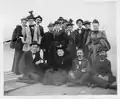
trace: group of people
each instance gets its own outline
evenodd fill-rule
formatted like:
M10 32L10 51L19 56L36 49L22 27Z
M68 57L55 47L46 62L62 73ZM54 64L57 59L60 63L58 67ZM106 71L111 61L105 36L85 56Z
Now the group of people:
M66 83L69 85L67 86L75 85L79 85L98 86L104 88L111 88L112 83L116 81L116 77L113 76L111 69L111 63L107 58L107 53L110 49L110 45L107 39L105 32L100 30L99 29L100 24L98 20L94 19L93 22L85 21L81 20L83 19L78 19L76 22L78 28L74 30L73 29L74 24L72 19L67 20L62 17L59 17L54 23L50 23L48 26L48 32L44 32L44 28L39 24L42 22L42 18L39 14L37 17L34 16L32 11L29 11L30 15L28 17L24 18L21 19L21 25L17 25L13 33L12 38L10 45L10 48L15 49L14 59L13 63L12 72L16 73L18 75L24 75L18 80L25 81L27 80L29 82L34 80L35 81L40 82L44 84L61 85ZM93 28L92 30L91 28L91 24Z

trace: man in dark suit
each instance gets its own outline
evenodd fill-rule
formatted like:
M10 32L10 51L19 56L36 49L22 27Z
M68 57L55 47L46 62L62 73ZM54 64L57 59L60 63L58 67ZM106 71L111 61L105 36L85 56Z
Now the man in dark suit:
M39 79L39 76L43 75L44 71L44 68L42 67L45 67L40 64L44 62L43 61L41 58L39 48L39 43L38 45L36 41L32 41L34 42L29 46L31 46L31 50L30 51L24 52L24 53L20 61L20 65L19 63L20 67L20 70L21 74L25 75L22 77L25 78L38 80L34 75L33 77L34 74L38 76Z
M44 35L44 30L42 26L39 24L42 22L42 18L39 14L35 19L36 23L37 26L38 24L40 31L40 36L43 37Z
M78 19L76 22L76 23L78 27L79 28L75 30L74 33L74 37L77 49L78 48L84 49L83 48L83 40L84 30L82 26L83 24L83 20L82 19Z

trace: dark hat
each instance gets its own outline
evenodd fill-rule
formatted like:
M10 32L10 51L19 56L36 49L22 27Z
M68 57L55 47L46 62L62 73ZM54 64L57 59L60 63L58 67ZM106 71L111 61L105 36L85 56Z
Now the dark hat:
M53 23L49 23L48 27L53 27L54 26Z
M77 25L78 21L81 21L83 24L83 20L81 19L77 19L76 23Z
M65 26L73 26L75 24L71 23L74 21L71 19L69 19L68 24Z
M73 26L75 24L69 23L65 26Z
M57 21L64 21L64 18L63 17L59 17Z
M27 18L21 18L21 21L25 20L28 21Z
M39 14L35 19L40 18L42 22L42 18Z
M34 19L35 21L35 18L33 14L33 11L29 11L29 15L30 14L27 18L29 20L30 19Z
M68 22L65 18L63 22L64 23L68 23Z
M94 19L92 23L98 23L99 25L99 21L96 19Z
M55 21L54 25L61 24L59 21Z
M38 41L33 41L30 45L30 46L35 45L36 45L40 46L41 45L36 42Z
M105 47L98 47L98 48L97 52L106 51L107 51L107 48Z
M71 19L69 19L69 23L72 23L74 21Z
M84 21L83 24L84 25L88 24L89 26L91 22L87 21Z

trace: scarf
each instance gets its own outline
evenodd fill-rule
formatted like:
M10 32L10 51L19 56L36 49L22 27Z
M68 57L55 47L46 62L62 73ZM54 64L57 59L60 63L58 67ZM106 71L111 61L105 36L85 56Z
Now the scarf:
M22 25L22 33L24 40L24 44L26 42L26 38L27 34L26 36L27 32L26 34L27 30L26 32L27 28L26 25L24 28Z
M41 38L42 38L40 34L40 26L38 25L35 26L34 34L33 41L37 41L38 44L42 43L41 42Z

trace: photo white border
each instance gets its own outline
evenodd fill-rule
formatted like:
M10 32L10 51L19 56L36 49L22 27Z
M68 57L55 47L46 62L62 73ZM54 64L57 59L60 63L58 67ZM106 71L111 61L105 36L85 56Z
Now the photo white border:
M56 95L53 96L53 95L48 96L50 95L42 96L44 95L40 96L28 96L27 98L31 99L32 98L37 99L35 98L42 99L81 99L79 98L84 99L104 99L102 98L106 99L104 98L109 99L120 99L120 88L118 88L118 95L76 95L78 96L72 95L66 96ZM117 78L118 78L117 82L119 87L120 87L120 66L119 68L120 64L120 42L119 44L120 40L120 0L83 0L81 1L92 2L103 2L110 1L114 1L118 4L116 5L117 19L117 28L116 26L117 30ZM0 93L1 97L0 97L1 99L5 98L3 99L8 98L8 99L12 98L12 99L16 98L14 99L18 98L16 99L21 98L19 99L24 98L24 96L18 97L20 96L16 97L18 96L4 96L4 90L3 88L4 84L3 80L4 82L3 77L3 44L2 46L3 42L2 28L0 28L0 32L2 36L0 36ZM4 18L0 16L0 19L2 23L4 19ZM1 27L3 27L1 23L0 26ZM0 4L2 4L1 2Z

